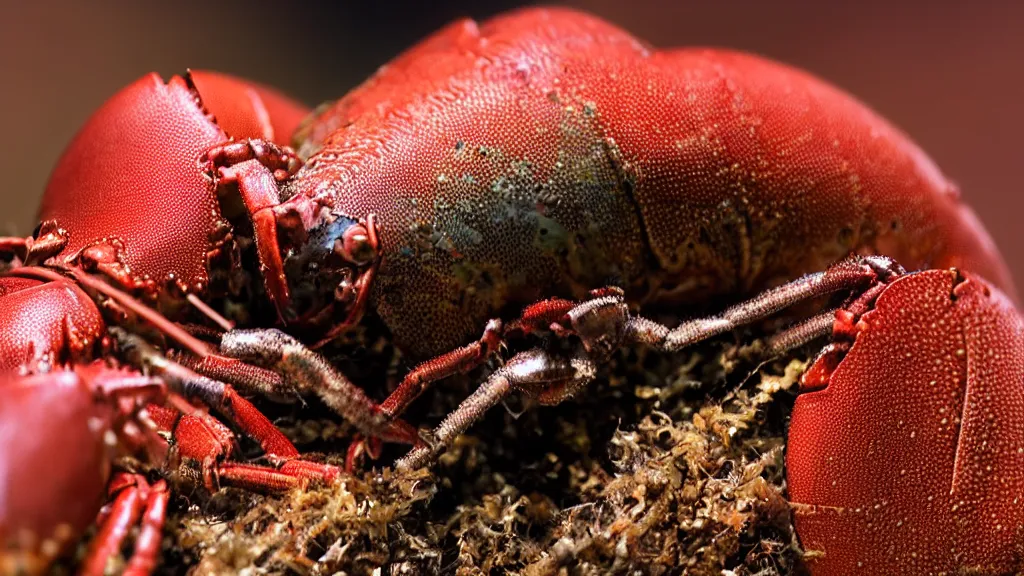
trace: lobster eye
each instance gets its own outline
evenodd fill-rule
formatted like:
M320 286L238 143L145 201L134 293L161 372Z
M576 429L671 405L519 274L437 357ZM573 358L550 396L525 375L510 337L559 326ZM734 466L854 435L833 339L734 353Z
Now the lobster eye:
M356 294L355 283L353 277L352 269L347 269L344 274L344 276L338 283L335 289L335 301L346 305L355 300Z
M334 252L350 263L360 266L370 263L377 257L377 248L376 244L363 224L354 224L346 229L340 238L335 241Z

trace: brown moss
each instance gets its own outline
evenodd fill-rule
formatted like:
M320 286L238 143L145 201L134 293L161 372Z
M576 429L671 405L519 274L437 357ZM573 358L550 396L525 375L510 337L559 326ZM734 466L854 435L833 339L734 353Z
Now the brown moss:
M260 497L229 489L187 506L179 495L169 523L163 572L202 574L547 574L790 574L797 556L783 485L784 423L803 362L770 364L755 372L736 348L710 345L693 352L674 356L632 351L622 352L605 375L579 398L556 408L520 407L494 411L453 446L432 469L399 475L382 467L332 485L275 497ZM345 444L352 429L329 418L285 419L282 428L302 447ZM464 387L442 385L421 415L432 422L465 395Z

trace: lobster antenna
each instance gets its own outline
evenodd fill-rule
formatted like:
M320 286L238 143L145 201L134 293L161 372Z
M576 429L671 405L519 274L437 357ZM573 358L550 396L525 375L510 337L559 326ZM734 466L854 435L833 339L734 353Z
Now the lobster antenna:
M189 293L186 297L187 301L208 318L226 331L232 331L235 327L234 323L228 320L199 298L194 293Z
M147 321L169 337L198 356L205 357L209 356L212 352L209 346L193 336L155 310L145 305L126 293L84 272L71 267L68 272L80 283L106 296ZM51 273L57 277L63 279L59 274Z

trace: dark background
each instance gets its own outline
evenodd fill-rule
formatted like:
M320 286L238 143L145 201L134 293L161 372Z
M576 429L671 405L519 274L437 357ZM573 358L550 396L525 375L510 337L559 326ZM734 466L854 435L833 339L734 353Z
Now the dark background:
M0 0L0 123L4 137L0 146L0 172L3 176L0 234L28 234L47 175L64 145L93 110L120 87L152 69L167 77L188 67L218 69L270 83L311 104L339 96L405 47L460 15L481 18L525 2L469 0L390 2L164 2L62 1L28 3ZM1019 241L1024 202L1020 193L1024 154L1024 3L1011 0L967 3L953 0L909 1L902 4L882 0L842 3L817 0L743 1L576 0L565 4L592 10L657 45L715 45L745 49L801 66L849 90L909 132L953 179L957 180L1005 255L1019 287L1024 288L1024 249Z

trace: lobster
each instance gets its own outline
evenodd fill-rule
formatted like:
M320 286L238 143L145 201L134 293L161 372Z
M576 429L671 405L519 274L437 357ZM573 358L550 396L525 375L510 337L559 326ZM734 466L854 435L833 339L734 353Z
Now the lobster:
M195 223L197 211L183 207L167 217L188 216L193 270L210 270L204 255L230 256L250 234L265 292L282 328L228 329L216 350L201 351L188 365L202 374L224 370L253 389L273 376L243 372L251 364L272 368L300 388L318 393L366 434L348 455L374 454L382 439L414 444L398 468L425 465L487 409L516 389L553 404L579 393L614 348L631 343L672 350L768 316L797 302L837 292L849 295L836 311L825 311L768 339L765 354L778 354L830 334L832 339L804 377L790 433L788 473L798 535L805 545L826 547L810 568L821 575L869 566L886 571L895 563L922 572L972 568L996 572L1016 566L1013 551L1022 521L1009 509L1020 491L1011 473L997 490L976 480L979 474L1018 467L1011 408L1020 402L1022 329L1011 279L991 240L954 186L907 136L850 96L802 72L755 56L705 49L653 50L607 22L574 11L530 8L485 22L457 21L402 55L340 100L316 112L295 131L296 153L263 137L188 147L179 166L155 172L188 179L206 207L230 205L234 213ZM381 405L371 402L310 348L333 340L369 312L380 318L403 353L420 361ZM398 417L433 381L483 365L513 341L543 333L580 342L576 354L566 359L541 346L516 352L424 441ZM894 469L867 469L906 446L887 426L916 433L934 415L929 365L947 360L946 397L951 399L942 435L914 434L920 445ZM637 309L662 310L761 293L717 316L688 320L672 330L636 314ZM41 216L74 233L77 206L90 198L81 186L47 190ZM193 110L169 115L180 138L142 138L148 154L178 156L190 122L203 122ZM132 256L111 242L112 248L75 265L115 277ZM178 291L209 297L221 281L200 274L174 276ZM923 478L961 498L947 508L934 490L917 495L892 477ZM998 416L1009 438L994 442L973 414ZM865 529L886 539L884 546L832 535ZM963 531L965 510L994 520L976 527L977 538ZM97 236L96 230L59 249L81 256ZM888 349L898 341L909 348L897 371ZM928 456L939 444L964 456L945 461ZM847 459L864 466L823 488L819 479L843 476ZM866 429L861 423L864 413L890 419ZM972 460L967 448L979 444L990 453ZM75 170L99 170L81 154ZM139 100L135 106L160 110L160 100ZM997 357L984 367L976 359L991 352ZM196 238L218 237L214 250ZM997 395L987 382L1006 383Z
M139 456L143 462L196 478L211 491L224 484L273 493L314 481L332 482L340 471L335 466L297 460L298 450L232 386L201 376L168 359L134 333L157 332L201 353L206 346L133 296L181 315L185 296L203 292L209 274L221 270L206 260L224 241L216 212L216 192L195 167L199 150L230 141L223 125L242 134L272 138L275 128L289 133L305 110L271 90L221 75L199 72L164 85L155 75L141 79L101 108L69 146L53 174L41 209L45 219L30 239L4 238L0 244L15 263L0 279L0 321L5 333L0 345L0 388L4 393L0 503L0 565L3 571L37 573L67 550L98 514L102 525L83 567L83 574L100 574L132 525L143 522L129 570L148 573L156 562L168 489L163 479L151 485L144 475L112 471L115 456ZM181 394L203 400L262 444L271 466L233 462L235 439L229 427L180 399ZM133 170L108 172L109 165L93 162L114 150L123 151ZM180 143L179 156L156 153L148 144L165 138ZM72 208L53 199L76 194L84 202ZM133 206L138 217L126 218L112 207ZM169 203L161 191L204 192L181 195ZM171 452L153 430L172 437ZM202 86L206 99L199 105L197 87ZM101 513L103 495L114 499ZM267 108L275 110L273 123L267 120ZM215 110L221 119L214 121L208 111ZM70 228L59 228L50 215Z

